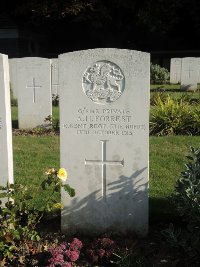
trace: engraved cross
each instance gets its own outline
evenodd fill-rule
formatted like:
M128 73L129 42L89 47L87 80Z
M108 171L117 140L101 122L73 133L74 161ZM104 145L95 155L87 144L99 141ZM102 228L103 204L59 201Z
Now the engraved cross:
M100 160L86 160L85 158L85 165L100 165L102 168L102 196L105 202L106 200L106 167L107 165L114 166L118 165L120 166L124 166L124 159L120 161L116 161L108 160L106 158L106 142L107 144L108 140L100 140L100 141L102 145L102 159Z
M36 85L35 80L35 78L33 78L33 85L29 85L29 87L27 84L26 88L33 88L33 103L37 102L36 101L36 95L35 90L36 88L40 88L43 86Z

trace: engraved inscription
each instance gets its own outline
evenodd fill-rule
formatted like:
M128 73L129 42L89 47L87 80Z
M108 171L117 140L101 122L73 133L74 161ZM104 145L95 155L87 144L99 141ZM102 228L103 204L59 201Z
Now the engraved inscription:
M100 141L102 145L102 155L101 160L86 160L85 158L85 165L100 165L102 168L102 196L104 201L106 201L106 166L109 165L115 165L124 166L124 159L120 161L116 161L108 160L106 158L106 143L109 141L107 140L100 140Z
M106 104L111 103L117 100L122 94L124 90L125 84L125 78L123 73L119 66L118 66L114 63L107 61L98 61L91 66L87 68L83 76L82 82L83 90L87 97L91 99L93 101L98 104Z
M131 111L127 109L113 109L108 108L98 109L100 108L92 109L88 109L85 107L77 109L77 115L76 119L67 123L62 123L62 127L73 131L74 129L74 134L81 135L109 135L107 136L115 135L128 136L132 136L138 131L146 131L148 128L144 122L139 124L134 122L134 117Z

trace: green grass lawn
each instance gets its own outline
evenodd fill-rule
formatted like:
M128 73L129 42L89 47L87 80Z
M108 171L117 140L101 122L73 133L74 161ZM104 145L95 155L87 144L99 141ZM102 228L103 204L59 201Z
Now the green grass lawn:
M173 209L170 204L168 198L174 191L174 187L176 180L180 177L180 172L184 170L184 165L187 161L185 156L188 155L190 146L200 147L200 136L172 136L158 137L150 136L150 156L149 167L150 165L149 174L149 184L150 206L150 212L151 218L157 220L158 215L168 220L175 215Z
M177 136L173 137L150 137L150 183L149 187L150 205L150 218L153 220L159 218L173 217L173 211L167 198L174 190L175 181L179 176L180 172L184 169L185 157L188 154L189 146L193 146L198 147L200 143L200 137L184 136ZM59 168L59 136L45 136L41 137L29 136L13 136L14 154L14 169L15 181L19 183L26 184L37 196L35 199L35 205L42 200L41 192L39 186L47 168L52 167ZM69 184L71 179L74 179L69 175Z
M181 91L180 88L180 84L172 85L167 84L165 85L151 85L150 88L151 98L153 95L153 94L159 91L164 92L162 93L167 94L171 96L172 98L179 99L186 96L186 95L191 98L196 99L200 99L200 84L198 84L198 91L194 92L189 92L191 91L185 92L187 91Z
M152 89L156 89L160 88L163 89L163 88L167 90L173 90L171 91L176 90L180 90L180 84L151 84L150 87L151 91ZM197 88L200 89L200 83L198 83Z
M150 178L149 188L150 204L150 218L153 220L159 218L169 218L174 216L173 210L168 199L168 198L174 191L174 185L180 174L180 172L184 170L185 156L188 154L190 146L199 147L200 141L200 136L181 136L159 137L150 136L150 161L149 159L150 168L149 172ZM41 137L29 136L13 136L14 152L14 169L15 181L26 185L36 194L35 203L42 201L41 192L39 186L44 176L44 172L50 167L59 168L59 136L45 136ZM173 94L173 97L180 97L184 93L179 91L179 85L166 85L166 89ZM17 126L17 107L12 107L12 121L15 129ZM53 107L53 116L55 119L59 119L59 107ZM199 97L199 93L193 93L189 92L188 94L192 94L192 97ZM154 89L160 85L151 86L151 89ZM69 184L71 179L74 179L69 175ZM58 194L55 198L59 198Z

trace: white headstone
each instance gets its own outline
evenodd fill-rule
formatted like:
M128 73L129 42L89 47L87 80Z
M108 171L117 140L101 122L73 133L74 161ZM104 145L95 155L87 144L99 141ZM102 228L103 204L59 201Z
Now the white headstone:
M12 183L13 183L13 161L12 140L11 116L10 94L9 79L9 72L8 59L7 55L0 54L0 185L1 185L5 186L7 182Z
M192 57L185 57L187 58L182 58L182 63L181 80L181 89L187 91L193 91L197 90L198 75L197 66L197 59Z
M17 81L18 95L18 116L19 128L31 128L36 127L40 125L45 125L44 121L47 116L52 115L51 82L51 65L49 59L31 57L33 58L23 58L18 61L17 73L18 77Z
M180 83L181 79L181 63L182 59L180 58L173 58L171 59L170 68L170 83L172 84L176 84Z
M103 232L109 229L121 233L132 231L145 236L148 228L148 141L150 69L150 57L148 53L128 50L112 49L107 48L73 52L59 56L60 84L60 91L61 165L67 169L69 174L69 184L76 189L76 196L72 198L67 197L62 191L62 201L65 205L62 215L62 230L72 232Z
M197 71L198 79L197 80L199 84L200 82L200 58L196 58L197 64Z
M55 96L59 95L59 74L58 59L56 58L52 59L51 60L51 81L52 95L56 95Z
M10 81L10 85L13 95L14 98L17 99L17 63L19 59L17 58L12 58L14 59L9 59L9 65Z

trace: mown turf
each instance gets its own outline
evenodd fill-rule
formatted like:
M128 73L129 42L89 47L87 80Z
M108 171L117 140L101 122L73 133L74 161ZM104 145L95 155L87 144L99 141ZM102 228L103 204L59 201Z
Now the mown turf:
M36 196L34 200L36 205L44 198L43 191L40 185L44 177L44 173L48 168L53 167L57 169L59 168L59 136L50 137L46 136L41 137L31 136L14 136L13 139L14 153L13 151L14 163L14 173L15 181L24 185L27 185L30 191ZM55 196L59 202L59 195ZM44 193L48 195L48 192Z
M187 97L191 99L200 99L200 84L198 84L198 90L196 92L188 91L181 91L180 86L180 84L172 85L166 84L168 85L151 85L151 91L150 89L151 95L152 98L154 94L158 92L162 92L163 94L170 95L170 97L174 98L175 99L179 99Z
M151 216L156 218L163 217L170 215L173 216L173 211L171 208L168 198L174 191L174 185L181 171L184 170L184 164L186 161L185 156L188 154L190 146L200 147L200 137L184 136L175 136L173 137L150 137L150 183L149 187L150 205L150 212ZM39 193L39 200L37 196L35 202L42 201L42 196L40 200L40 192L43 192L39 187L46 169L51 167L59 168L59 136L53 136L37 137L31 136L13 136L14 152L14 170L16 182L26 184L32 192Z
M200 147L200 136L176 136L156 137L150 136L150 182L149 186L150 204L150 214L155 219L159 219L158 215L165 218L170 220L170 216L175 215L171 205L168 198L174 191L174 186L176 182L180 175L180 172L184 170L184 165L187 161L185 156L188 155L190 146Z
M150 136L150 182L149 186L150 206L150 216L152 220L157 219L174 217L174 213L168 198L174 191L175 183L179 176L180 172L184 170L185 156L189 153L189 146L200 147L200 137L196 136L181 136L159 137ZM41 137L27 136L13 136L14 152L14 168L15 180L16 182L26 184L32 192L36 193L35 203L42 201L42 197L40 197L42 191L39 186L44 176L43 175L47 168L52 167L59 168L59 136L45 136ZM164 88L166 93L169 93L178 98L183 96L184 92L180 92L180 85L151 85L151 92L155 91L159 88ZM17 107L12 107L12 121L15 129L17 126ZM59 107L53 107L53 116L55 119L59 119ZM195 98L199 98L199 92L194 93L188 92L189 95ZM59 198L58 194L55 198Z

